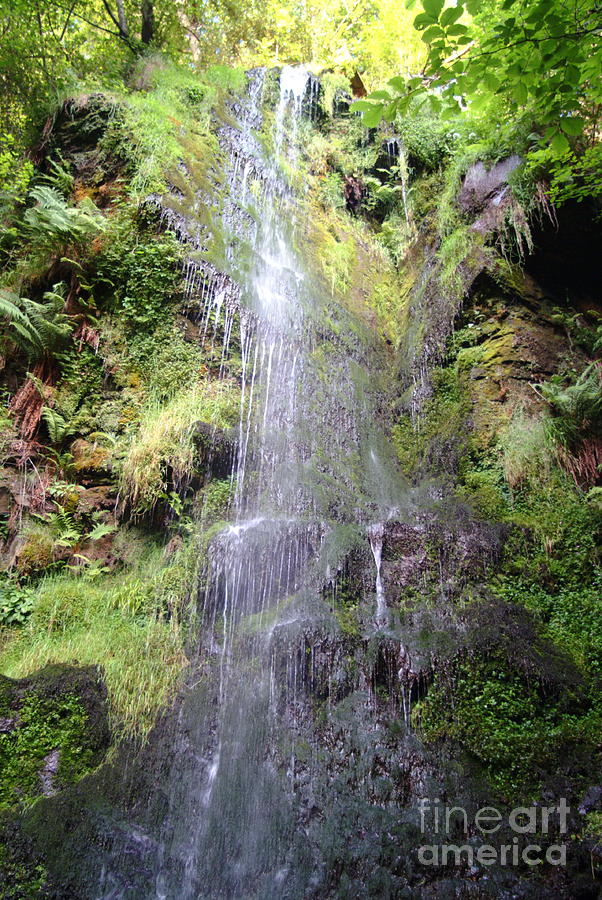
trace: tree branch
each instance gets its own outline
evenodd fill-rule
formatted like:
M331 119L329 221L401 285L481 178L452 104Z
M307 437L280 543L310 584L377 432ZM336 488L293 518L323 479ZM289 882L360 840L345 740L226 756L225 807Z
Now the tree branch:
M120 31L114 31L86 17L78 10L76 13L77 17L92 27L112 36L121 39L134 53L136 50L136 44L126 35L125 35ZM68 13L68 8L55 0L47 0L50 4Z
M523 45L527 43L536 44L552 41L557 42L564 39L577 39L591 34L602 33L602 24L589 29L570 32L552 37L547 36L539 38L535 37L526 37L506 45L501 46L487 51L483 51L477 54L473 58L475 60L482 57L493 55L520 45Z
M74 0L68 13L63 27L59 38L59 42L62 42L72 14L77 4L77 0Z

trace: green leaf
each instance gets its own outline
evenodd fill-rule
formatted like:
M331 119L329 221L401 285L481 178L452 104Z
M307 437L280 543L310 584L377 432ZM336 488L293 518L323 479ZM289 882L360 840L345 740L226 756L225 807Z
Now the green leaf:
M570 147L567 138L560 132L556 132L552 138L550 145L551 149L555 156L560 157L569 151Z
M369 110L373 108L374 104L369 101L365 100L358 100L353 102L350 106L350 111L355 112L363 112Z
M435 40L440 37L444 36L444 32L439 25L431 25L424 31L421 37L422 41L426 43L431 44Z
M448 26L452 25L463 15L464 9L462 5L455 7L450 7L444 10L440 18L440 24L443 28L447 28Z
M490 72L486 72L483 77L483 81L488 90L495 92L500 87L500 82L496 75Z
M388 122L392 122L394 120L397 113L398 103L394 101L385 107L383 114L383 118Z
M560 121L560 125L565 134L572 136L577 136L582 133L584 125L584 120L579 117L573 116L571 117L563 117Z
M436 23L436 19L429 15L425 13L421 13L414 19L413 26L416 30L421 30L431 25Z
M438 20L444 5L444 0L422 0L422 4L426 14L427 14L433 17L435 21Z
M428 102L430 109L435 115L439 114L442 108L442 102L437 96L433 94L428 94Z
M467 26L459 24L454 24L447 30L447 34L451 36L457 36L466 34L468 30Z
M401 93L405 92L407 82L402 76L396 76L388 80L387 84L393 88Z
M368 110L363 113L362 122L365 127L370 128L376 128L382 119L384 110L382 104L375 104Z
M515 85L512 92L514 98L519 105L523 105L527 101L528 97L528 91L527 87L523 81L518 81Z
M390 94L387 90L381 89L370 93L369 96L370 99L379 100L384 100L389 101L392 99Z

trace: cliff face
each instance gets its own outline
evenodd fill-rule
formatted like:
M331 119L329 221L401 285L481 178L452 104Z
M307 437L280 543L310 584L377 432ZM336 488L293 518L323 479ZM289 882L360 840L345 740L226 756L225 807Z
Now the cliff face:
M261 162L277 151L283 115L276 72L262 80L262 115L238 132L247 85L240 72L194 80L162 70L142 72L145 93L117 99L99 95L69 100L45 129L39 168L54 196L39 196L33 211L68 220L70 230L44 245L30 220L27 245L10 247L12 293L54 308L55 342L36 349L7 340L3 505L4 541L3 672L22 679L50 662L101 666L94 709L75 699L87 669L60 670L74 686L67 699L90 720L40 756L22 741L33 774L22 798L13 792L5 804L6 830L20 837L0 863L17 884L13 896L102 897L193 896L210 872L215 895L261 897L443 897L448 896L595 897L599 847L600 628L599 624L600 296L594 270L600 229L589 207L551 210L542 197L529 210L516 189L517 157L452 166L443 152L395 135L365 135L347 109L344 85L310 80L298 102L300 151L286 160L300 225L291 246L308 262L304 277L320 285L320 303L291 343L307 341L299 422L276 405L270 427L246 432L240 426L253 356L250 320L240 313L259 268L246 243L267 184L289 216L288 193ZM423 799L464 809L470 822L484 805L503 811L504 826L493 836L456 825L443 836L453 844L512 844L511 808L566 801L572 810L567 831L556 818L538 844L565 847L567 866L543 865L536 880L527 865L426 864L418 848L442 843L433 821L418 816ZM277 458L281 420L293 425L304 477L292 467L272 503L281 503L290 484L313 495L299 522L278 533L266 526L247 550L228 521L239 506L241 437L264 441L248 469L259 474ZM232 583L245 601L257 576L268 609L249 607L229 639L225 600L234 557L247 581ZM87 760L27 811L22 802L47 793L55 749L68 762L75 749ZM235 706L223 684L227 646L237 662ZM107 709L116 755L90 776L107 746ZM233 208L232 185L245 190L244 217ZM34 698L38 675L11 688ZM318 559L302 589L295 573ZM266 695L256 671L271 673ZM257 156L255 130L267 155Z

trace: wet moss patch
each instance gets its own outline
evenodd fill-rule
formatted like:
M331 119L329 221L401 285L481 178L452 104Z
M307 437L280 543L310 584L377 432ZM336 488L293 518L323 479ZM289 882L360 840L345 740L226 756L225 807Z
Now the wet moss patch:
M109 744L110 738L105 709L106 692L97 672L93 667L81 669L71 666L49 665L30 678L17 681L0 676L0 810L16 810L32 802L41 795L50 795L80 778L101 761Z

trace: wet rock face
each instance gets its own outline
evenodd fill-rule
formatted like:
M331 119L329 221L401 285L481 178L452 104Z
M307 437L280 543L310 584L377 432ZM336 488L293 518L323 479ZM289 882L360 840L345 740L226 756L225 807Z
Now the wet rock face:
M593 811L602 811L602 785L594 785L589 787L582 799L579 806L579 813L583 815Z
M31 676L16 681L0 675L0 884L11 885L14 890L10 897L37 898L55 896L45 885L46 877L44 860L40 858L21 815L24 809L35 809L34 800L54 796L102 762L110 743L105 687L96 668L61 665L49 665ZM55 830L56 822L48 822L48 829Z
M66 99L54 117L50 118L45 125L41 141L36 150L35 162L43 168L45 158L50 157L56 149L72 165L78 189L93 192L95 201L100 208L108 207L122 190L119 180L123 167L121 161L101 150L99 144L112 120L124 114L119 103L100 93L91 93ZM103 177L99 185L99 172Z
M222 430L201 421L194 424L193 437L198 459L198 464L210 477L219 479L229 477L231 473L236 451L236 442Z
M473 439L479 447L488 447L500 428L507 423L514 409L520 406L528 413L542 408L544 402L535 387L559 369L567 355L585 365L585 357L577 346L572 346L565 330L559 325L554 313L553 304L538 284L528 276L521 276L512 292L504 292L489 275L481 274L456 326L466 335L466 346L461 346L458 357L459 366L468 373L468 387L472 402L471 421Z
M482 162L476 162L469 168L460 191L457 202L463 212L475 219L473 228L484 233L491 232L502 225L504 216L512 201L508 184L509 175L521 164L521 158L517 155L513 155L497 163L488 170Z
M388 598L392 601L399 599L404 588L420 586L434 580L441 588L454 589L482 576L486 566L499 557L503 543L503 529L493 524L476 520L465 506L451 503L448 508L422 516L422 521L417 524L398 522L386 522L383 546L383 574Z

